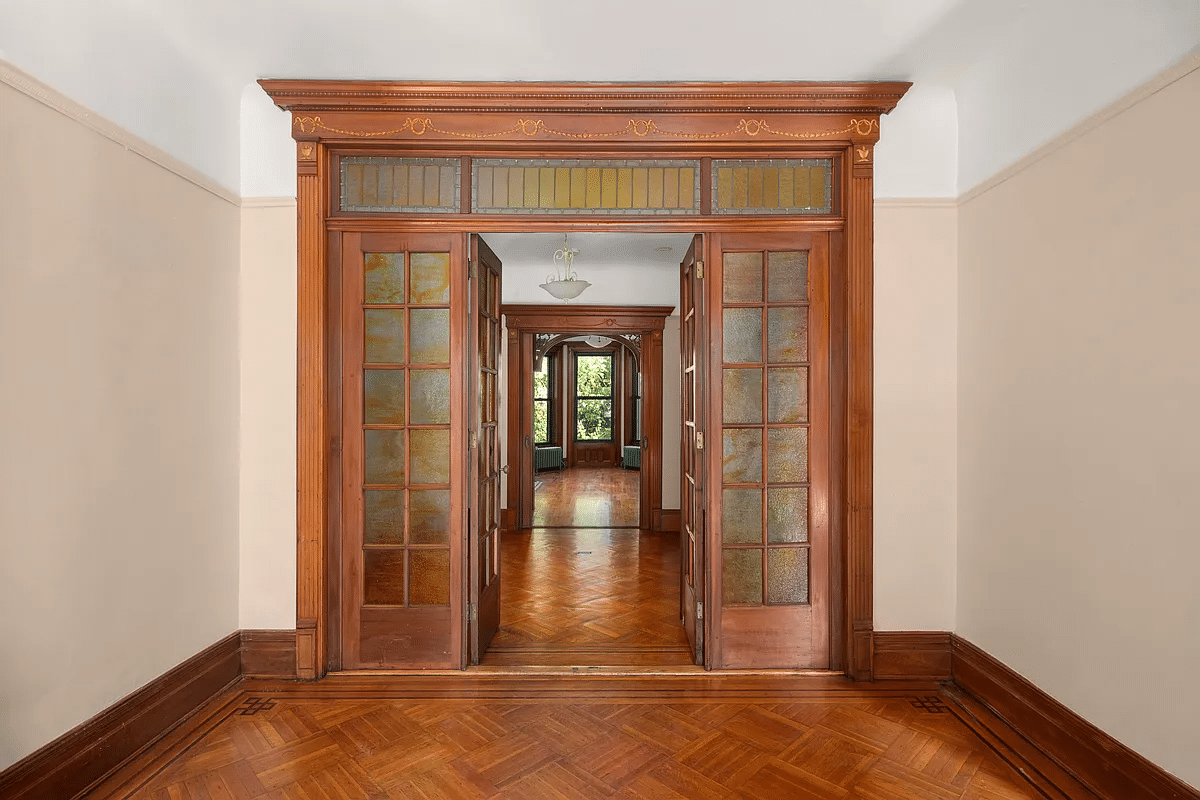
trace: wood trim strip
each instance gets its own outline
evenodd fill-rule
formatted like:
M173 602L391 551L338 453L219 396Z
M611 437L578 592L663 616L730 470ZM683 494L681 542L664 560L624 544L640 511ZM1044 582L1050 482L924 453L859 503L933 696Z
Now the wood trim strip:
M875 631L873 636L874 654L874 679L879 680L922 680L945 681L951 679L951 633L938 631Z
M974 699L1018 735L1019 741L1007 736L1006 743L1017 750L1041 752L1049 762L1042 772L1052 779L1060 771L1100 798L1115 800L1200 800L1200 793L1081 717L1000 661L957 635L951 636L951 670L954 682L969 702ZM1070 797L1083 796L1068 786L1060 786Z
M241 633L234 632L145 685L0 773L0 796L12 800L62 800L75 797L114 771L146 747L151 745L209 701L238 681L241 671Z
M326 298L326 261L323 244L321 176L304 168L298 174L298 246L297 415L297 675L311 680L324 674L325 594L327 575L325 556L327 500L327 462L329 450L326 398L328 321Z
M296 632L292 630L241 630L240 635L240 668L242 676L251 677L290 678L296 677Z
M873 671L873 240L873 139L848 148L844 161L846 165L846 265L845 346L847 370L844 424L845 450L844 502L846 571L844 587L846 594L846 673L855 680L872 680Z

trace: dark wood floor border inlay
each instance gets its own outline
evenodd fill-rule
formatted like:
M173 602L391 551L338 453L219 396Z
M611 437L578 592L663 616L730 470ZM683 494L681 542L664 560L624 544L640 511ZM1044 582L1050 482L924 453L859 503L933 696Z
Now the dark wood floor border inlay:
M536 702L558 698L627 704L662 703L735 703L871 699L898 701L931 718L953 715L1050 800L1200 800L1200 793L1095 727L995 658L954 634L931 632L881 632L876 644L893 673L935 671L942 640L950 644L952 680L900 679L870 685L829 677L774 674L698 673L694 675L491 675L477 671L377 676L334 674L314 684L267 675L286 666L287 650L280 644L292 631L241 631L231 634L0 773L0 796L8 800L69 800L107 779L105 787L121 787L121 798L188 753L231 716L257 716L292 698L376 701L389 698L472 701ZM260 671L241 677L245 665Z
M112 772L145 748L156 743L169 731L236 682L240 675L240 632L234 632L51 742L0 773L0 796L8 800L66 800L74 797Z
M1073 712L1005 664L956 634L952 638L952 671L957 697L977 701L1023 741L1008 739L1004 743L1014 748L1042 754L1054 763L1046 772L1063 771L1096 796L1110 800L1200 800L1200 793ZM1092 795L1068 794L1072 797Z

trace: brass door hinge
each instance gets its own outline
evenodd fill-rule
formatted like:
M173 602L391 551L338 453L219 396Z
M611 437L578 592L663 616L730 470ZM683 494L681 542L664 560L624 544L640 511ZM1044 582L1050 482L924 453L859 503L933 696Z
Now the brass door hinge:
M703 432L696 432L696 450L704 450L704 436Z
M696 279L703 279L704 275L704 261L696 261Z
M479 261L473 260L468 262L468 275L469 279L473 280L477 278L478 268Z

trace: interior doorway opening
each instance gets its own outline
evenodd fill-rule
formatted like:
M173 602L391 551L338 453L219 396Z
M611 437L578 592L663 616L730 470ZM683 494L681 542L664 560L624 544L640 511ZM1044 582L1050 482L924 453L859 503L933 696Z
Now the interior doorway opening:
M679 260L692 236L675 234L569 234L585 255L576 266L594 285L598 299L627 299L631 292L658 306L594 306L583 296L568 309L539 294L548 254L561 242L558 234L487 234L485 238L505 263L505 311L536 307L556 317L598 308L606 324L565 325L524 337L509 326L504 418L518 429L505 440L517 452L507 454L508 505L501 547L500 626L480 663L484 666L691 667L695 661L680 619L681 563L677 520L679 430L668 431L663 423L663 409L677 409L679 364L677 319ZM613 332L611 315L648 313L659 314L659 321ZM648 381L643 339L654 337L655 375ZM522 253L533 255L534 263L522 271ZM664 459L670 485L664 492ZM643 458L652 441L655 457ZM652 483L658 496L647 496Z

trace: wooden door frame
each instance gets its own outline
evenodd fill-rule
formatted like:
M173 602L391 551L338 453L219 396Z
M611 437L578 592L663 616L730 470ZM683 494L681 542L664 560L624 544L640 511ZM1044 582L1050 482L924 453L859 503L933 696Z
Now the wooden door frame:
M532 483L526 486L523 480L533 472L532 447L523 447L522 437L526 430L532 430L532 403L524 401L524 386L532 384L533 351L537 334L637 334L641 336L640 368L644 377L642 427L650 443L644 452L640 477L639 528L663 531L662 486L662 467L663 333L666 318L674 311L674 306L620 306L560 304L504 304L501 309L507 329L507 387L508 409L507 454L509 467L505 529L512 530L518 524L520 511L532 494Z
M863 681L873 677L872 499L873 399L873 159L881 115L890 112L912 84L900 82L830 83L777 82L741 83L593 84L266 80L259 82L279 107L291 112L297 162L298 252L297 404L297 676L312 679L338 668L337 636L330 636L340 602L336 561L340 443L337 346L340 321L331 305L333 271L340 267L336 246L341 231L440 228L479 232L514 230L624 230L700 232L755 229L831 231L831 391L834 399L831 451L832 620L831 667ZM835 159L835 213L812 217L713 214L709 205L710 171L700 170L700 215L687 217L547 215L532 217L471 213L469 180L462 193L462 206L447 214L350 214L334 210L335 168L338 153L367 151L391 156L461 156L465 167L472 156L604 158L619 157L762 158L823 156Z

